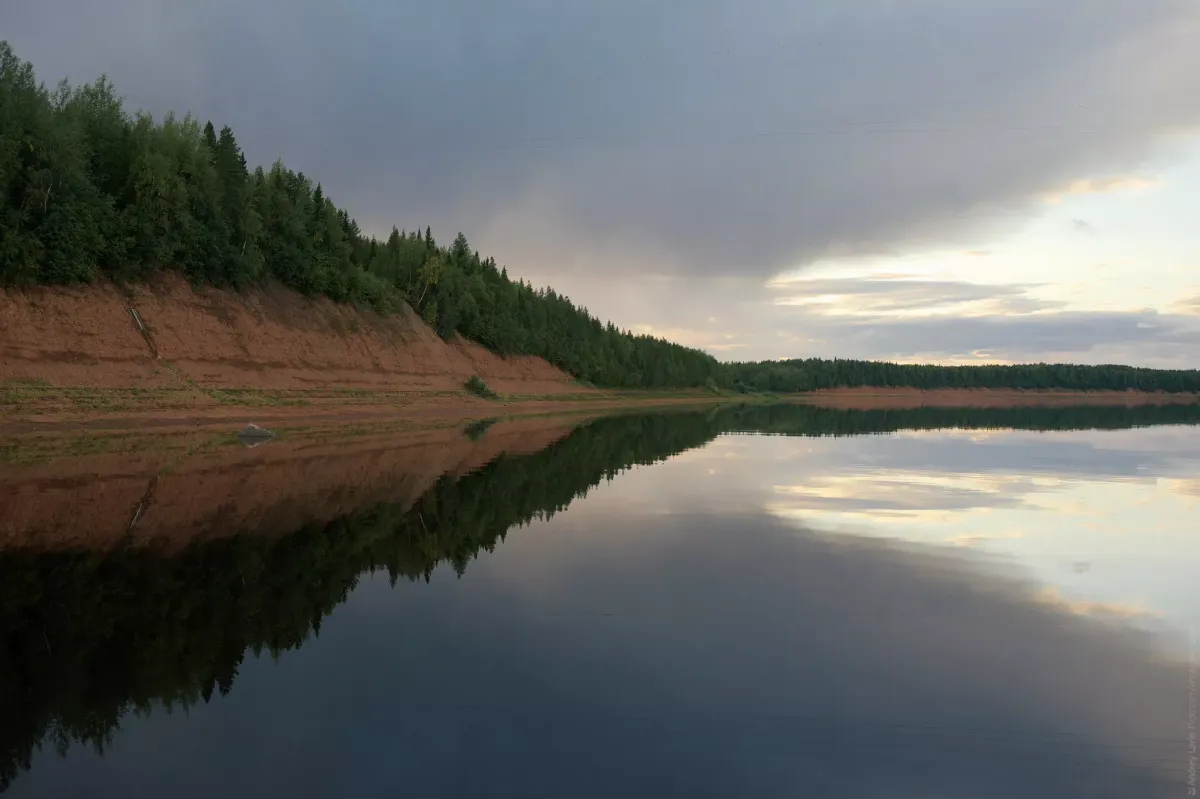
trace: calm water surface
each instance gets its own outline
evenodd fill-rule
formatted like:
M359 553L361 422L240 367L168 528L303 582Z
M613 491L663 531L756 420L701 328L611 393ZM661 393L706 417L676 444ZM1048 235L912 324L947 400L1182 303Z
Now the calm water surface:
M1185 411L838 413L762 408L599 420L537 453L501 457L471 474L443 477L416 502L350 504L340 516L281 530L225 512L225 532L170 551L146 545L101 554L78 545L47 551L25 545L1 552L0 773L13 797L511 796L516 797L1183 797L1189 791L1189 661L1200 622L1200 429ZM22 516L16 505L52 497L11 492L6 524ZM498 431L479 424L464 434L481 444Z

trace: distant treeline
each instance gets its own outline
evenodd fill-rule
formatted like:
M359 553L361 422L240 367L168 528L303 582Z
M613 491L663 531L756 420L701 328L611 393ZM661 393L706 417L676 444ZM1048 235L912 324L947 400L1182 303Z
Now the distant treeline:
M785 393L844 387L909 387L921 389L987 388L992 389L1037 389L1190 392L1200 391L1200 370L1164 370L1115 365L1028 364L1008 365L944 366L841 359L814 359L802 359L726 364L726 380L742 391Z
M0 285L83 283L105 277L121 281L145 279L166 268L179 270L193 282L240 288L274 279L308 296L321 295L391 313L407 302L446 339L458 333L502 354L537 354L583 380L612 387L678 387L714 384L723 376L719 363L709 354L648 336L637 336L604 324L550 289L535 289L471 249L461 233L448 248L437 245L430 230L403 232L394 228L384 241L363 233L347 212L339 208L310 179L279 164L251 170L231 130L169 116L157 123L144 114L129 115L106 78L74 88L63 81L54 91L37 84L32 66L18 59L8 44L0 41Z
M908 428L966 427L1048 429L1200 423L1200 406L985 409L837 410L803 406L754 404L658 415L629 415L597 420L534 455L502 456L473 474L443 478L413 506L385 503L362 508L332 521L291 530L225 530L226 536L207 538L172 556L134 547L109 553L0 551L0 792L25 768L38 748L50 745L64 752L76 742L102 750L111 743L123 715L162 706L185 708L231 691L246 652L279 654L300 647L366 575L383 571L392 580L426 580L443 563L461 575L473 559L493 550L511 528L552 516L599 483L634 465L651 463L708 442L724 432L751 432L814 436L888 432ZM486 426L472 425L463 435L486 436Z

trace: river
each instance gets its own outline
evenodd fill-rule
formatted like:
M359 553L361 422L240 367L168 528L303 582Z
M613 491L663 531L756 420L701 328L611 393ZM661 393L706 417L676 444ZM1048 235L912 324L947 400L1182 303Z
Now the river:
M1185 797L1195 777L1195 636L1200 627L1200 420L1190 407L985 410L829 411L793 406L746 406L562 422L541 440L522 428L508 437L502 420L441 433L478 455L432 464L451 444L372 437L370 447L280 440L252 448L78 456L11 464L0 471L0 634L0 782L6 797L512 796L517 797Z

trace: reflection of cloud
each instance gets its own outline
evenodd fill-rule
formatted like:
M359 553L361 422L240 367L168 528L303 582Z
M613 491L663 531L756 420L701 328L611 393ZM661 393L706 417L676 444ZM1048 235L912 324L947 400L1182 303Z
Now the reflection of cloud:
M1177 690L1167 671L1148 638L1121 623L1129 608L1064 601L1034 585L995 572L975 553L783 529L766 519L680 517L622 519L618 513L604 522L611 533L586 552L560 547L555 591L530 590L523 574L507 582L515 595L531 597L527 615L545 625L543 607L553 605L555 622L541 635L553 650L526 652L514 669L535 658L565 692L574 673L623 675L621 694L611 694L595 682L575 685L573 693L614 714L633 706L646 719L687 707L696 740L712 740L714 765L748 751L777 763L781 794L817 795L894 795L1116 797L1164 795L1160 760L1176 750ZM810 790L809 769L840 775L834 793ZM905 754L876 763L871 738L886 729L888 746ZM604 608L606 625L582 632L578 622L593 608ZM1087 780L1065 765L1079 757L1091 763ZM730 793L745 795L764 792L753 780ZM760 727L751 720L765 712L781 726ZM1116 766L1098 784L1092 767ZM744 773L762 774L751 760L737 762ZM721 747L727 734L742 742L731 750ZM720 726L693 727L715 716Z
M1010 508L1020 506L1025 495L1040 490L1032 481L1016 477L1002 478L931 473L927 471L919 476L910 476L904 479L881 476L876 474L845 477L816 477L802 485L775 486L775 494L786 498L786 502L776 503L776 509L793 513L800 511L829 511L850 514L889 515L907 515L936 511L955 511L990 508Z
M1190 473L1200 464L1200 428L1187 428L1133 431L1137 436L1126 435L1126 431L1007 432L1000 436L982 437L974 433L947 431L930 432L925 435L850 441L840 444L852 453L870 448L872 470L910 475L929 475L936 480L974 475L1022 478L1043 491L1080 478L1092 480L1146 480Z

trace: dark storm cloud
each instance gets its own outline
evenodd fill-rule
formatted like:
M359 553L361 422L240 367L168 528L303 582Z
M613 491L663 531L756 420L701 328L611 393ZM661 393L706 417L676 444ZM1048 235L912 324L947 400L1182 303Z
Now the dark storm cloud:
M843 353L870 353L874 356L910 354L941 358L968 358L981 353L990 358L1015 361L1087 356L1096 351L1107 352L1140 348L1164 358L1185 357L1192 361L1200 339L1200 331L1190 318L1150 312L1062 312L1044 315L959 317L945 316L905 319L864 316L825 317L805 326L823 339L837 342Z
M800 4L771 0L748 8L731 0L673 3L620 0L582 4L461 0L421 3L153 2L149 0L9 0L0 11L0 32L50 80L66 73L78 81L107 70L133 103L153 110L186 109L234 126L254 162L277 157L317 178L371 229L430 222L445 235L459 228L520 272L593 268L761 276L824 254L884 252L955 236L1042 193L1100 169L1110 172L1130 164L1167 129L1200 120L1194 79L1200 59L1189 38L1200 12L1191 0L1062 0L922 0L901 4L871 0Z

